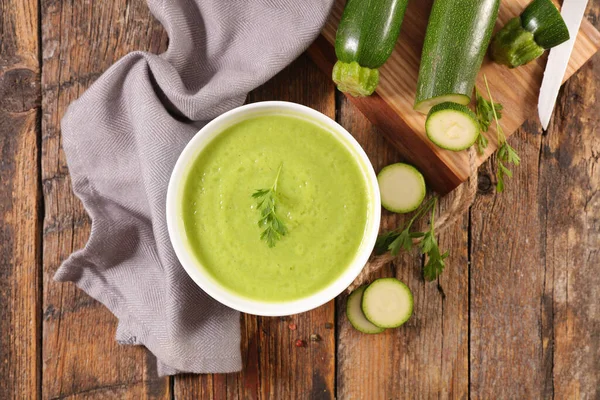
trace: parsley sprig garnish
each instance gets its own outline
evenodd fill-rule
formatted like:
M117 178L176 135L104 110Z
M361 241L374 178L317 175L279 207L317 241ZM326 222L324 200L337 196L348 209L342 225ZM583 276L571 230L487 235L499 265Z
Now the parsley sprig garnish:
M253 198L257 199L257 208L260 212L260 218L258 224L259 228L264 228L260 236L261 240L265 240L270 248L274 247L277 241L287 234L287 229L285 224L277 214L277 187L283 164L280 164L274 183L270 188L256 190L252 195Z
M410 251L413 247L413 239L422 238L419 244L421 253L427 255L427 262L424 267L424 278L429 281L433 281L443 272L445 265L444 260L449 256L448 252L441 254L435 234L435 212L438 199L438 196L434 196L426 202L422 204L410 220L402 227L396 230L380 235L376 241L375 250L376 254L382 254L390 250L391 256L396 256L400 250ZM431 217L428 230L426 232L412 231L412 227L415 221L429 211L431 211Z
M475 110L479 125L480 131L476 142L477 150L480 155L483 154L488 145L488 139L482 134L488 131L491 123L494 118L494 110L499 120L502 118L501 110L503 109L502 104L489 101L482 96L477 88L475 88L476 102Z
M504 182L504 177L512 177L512 172L508 167L509 163L518 166L520 163L520 158L514 148L513 148L507 143L507 139L499 122L500 118L496 109L488 83L486 76L484 74L484 80L488 95L490 99L492 113L496 124L497 138L499 148L496 156L498 165L496 175L497 179L496 192L503 192L505 187Z

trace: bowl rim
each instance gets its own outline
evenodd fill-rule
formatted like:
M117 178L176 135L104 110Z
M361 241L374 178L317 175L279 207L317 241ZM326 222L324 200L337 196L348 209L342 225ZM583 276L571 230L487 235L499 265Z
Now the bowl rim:
M283 101L264 101L243 105L233 109L219 116L202 127L187 144L177 160L169 181L166 199L166 218L169 237L177 258L186 272L201 289L214 299L231 308L249 314L264 316L286 316L311 310L329 302L345 290L354 280L365 266L375 245L380 225L381 213L379 187L374 169L364 150L352 135L334 120L322 113L309 107L295 103ZM302 116L329 129L340 142L349 146L353 155L362 167L371 199L369 203L370 211L369 220L359 250L345 271L332 282L320 290L306 297L286 302L268 302L256 300L239 295L226 288L206 272L198 260L187 247L181 213L181 191L190 166L201 152L211 141L228 127L240 122L247 118L270 110L274 112Z

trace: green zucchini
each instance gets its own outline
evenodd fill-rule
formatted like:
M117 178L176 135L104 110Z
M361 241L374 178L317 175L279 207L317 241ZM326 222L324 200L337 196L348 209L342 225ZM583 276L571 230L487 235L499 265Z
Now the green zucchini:
M411 165L400 163L396 163L384 167L379 173L377 177L381 195L381 202L383 207L391 212L400 213L406 213L414 211L421 205L426 193L426 187L424 177L416 168Z
M413 295L407 285L395 278L382 278L376 280L365 289L362 300L362 310L367 320L376 326L383 328L395 328L400 326L406 322L411 316L413 311Z
M459 151L467 149L474 144L479 134L479 126L477 117L467 106L455 103L445 102L432 107L428 114L425 125L427 135L432 142L442 148L453 151Z
M362 311L361 305L362 305L363 294L368 285L363 285L352 292L348 298L347 302L346 313L348 319L354 328L361 332L369 334L375 334L383 332L385 329L376 326L367 320Z
M489 43L497 16L500 0L435 0L432 7L423 47L414 109L426 115L434 105L446 102L451 102L467 105L470 101L475 81Z
M536 43L545 49L549 49L569 40L570 37L568 29L560 13L551 0L533 0L525 9L521 14L521 21L523 28L533 33Z
M356 96L367 96L373 93L379 81L379 73L378 68L384 64L392 52L399 35L408 0L348 0L344 9L336 35L335 48L336 55L338 60L333 69L332 77L340 91Z
M490 49L491 57L498 63L513 68L526 64L542 55L544 51L566 41L570 38L567 26L559 12L551 0L533 0L518 17L512 19L494 36Z

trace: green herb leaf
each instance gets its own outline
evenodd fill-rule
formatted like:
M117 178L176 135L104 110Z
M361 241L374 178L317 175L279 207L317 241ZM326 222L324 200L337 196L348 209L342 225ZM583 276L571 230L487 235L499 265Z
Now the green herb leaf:
M494 119L494 110L499 120L502 116L501 111L503 108L502 104L489 101L482 96L477 88L475 89L476 95L476 113L480 127L481 132L487 132L491 123Z
M477 144L477 150L480 155L483 154L488 145L488 140L482 133L489 131L489 127L494 118L494 111L500 120L502 116L500 111L504 108L500 103L494 103L485 99L480 93L478 89L475 87L476 105L475 109L480 131L476 144Z
M389 249L389 247L399 235L400 234L394 231L391 231L384 234L379 235L376 241L375 246L375 254L380 255L386 253Z
M489 143L487 138L480 132L477 138L476 142L477 150L478 154L482 155L487 147Z
M513 164L517 166L520 164L520 158L514 149L513 149L506 141L502 147L506 147L506 151L507 153L506 157L506 161Z
M258 224L259 227L264 229L261 234L260 239L265 241L269 247L274 247L277 241L287 234L287 228L276 212L277 192L277 186L282 167L282 163L279 167L274 183L270 188L256 190L251 197L257 199L257 208L260 212L260 216Z
M507 164L512 164L516 166L520 165L520 158L514 149L505 141L502 145L498 151L497 156L497 170L496 174L497 180L496 188L497 192L503 192L505 187L504 182L504 178L507 177L512 178L513 175L511 170L507 166Z
M427 256L427 262L424 267L424 278L429 281L432 281L438 278L443 271L445 267L444 259L448 257L449 253L447 252L441 254L435 234L435 204L433 205L430 223L430 228L428 232L426 232L421 243L421 252Z
M408 251L412 248L413 243L412 242L412 238L408 227L399 234L393 242L389 245L389 249L392 255L395 256L398 254L401 249Z
M428 260L424 268L424 278L430 281L434 280L441 274L445 266L444 259L448 257L448 252L441 254L439 248L435 235L435 213L438 197L436 195L425 203L421 205L415 214L403 228L382 234L378 237L375 248L376 254L382 254L389 250L391 255L396 256L402 250L409 251L413 246L413 239L418 238L422 238L419 246L421 253L426 255ZM430 229L426 232L410 231L415 220L431 210Z
M427 231L429 232L426 232L421 243L421 252L424 254L431 252L434 247L437 247L437 244L435 238L432 234L431 231Z
M487 78L484 73L484 80L488 95L490 99L492 115L495 121L497 134L497 139L499 147L496 157L497 161L497 170L496 174L497 180L496 188L497 192L503 192L505 187L504 178L507 177L512 177L512 172L507 165L512 164L516 166L520 165L520 158L515 150L507 143L505 135L499 121L501 115L497 107L500 104L494 104L492 96L488 83Z
M428 255L428 260L424 267L424 278L428 281L433 281L439 277L445 268L445 264L444 260L449 256L449 252L446 252L440 256L439 252L439 248L435 247L436 251L431 251Z

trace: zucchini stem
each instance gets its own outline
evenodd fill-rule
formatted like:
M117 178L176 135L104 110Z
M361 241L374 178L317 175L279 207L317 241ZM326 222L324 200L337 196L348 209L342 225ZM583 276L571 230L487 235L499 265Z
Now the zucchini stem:
M491 57L498 63L513 68L526 64L544 54L544 48L538 45L535 40L534 34L522 27L521 21L521 17L515 17L508 22L496 35L493 40L491 46Z
M373 69L361 66L355 61L348 63L337 61L333 68L332 77L333 80L336 84L338 89L355 97L362 97L371 95L375 90L379 81L379 73L378 69Z

